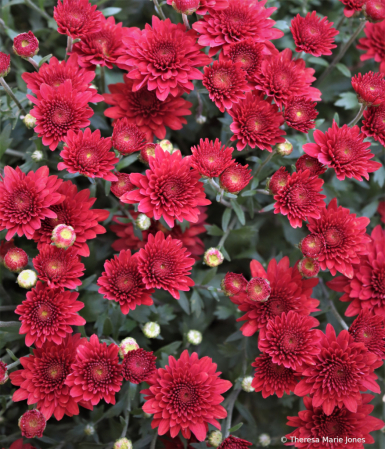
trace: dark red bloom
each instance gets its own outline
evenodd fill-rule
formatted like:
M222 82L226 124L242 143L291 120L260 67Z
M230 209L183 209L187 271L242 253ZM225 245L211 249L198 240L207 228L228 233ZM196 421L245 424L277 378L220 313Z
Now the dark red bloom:
M314 357L313 365L302 371L303 378L296 387L294 393L299 396L310 395L313 407L322 407L323 412L328 416L332 415L335 407L341 408L345 407L351 412L356 413L358 408L362 403L361 391L369 390L378 393L382 392L375 381L377 377L374 373L375 369L382 365L382 361L378 361L378 357L367 350L363 343L356 343L348 331L344 330L337 337L334 328L328 323L325 334L318 330L320 341L320 353Z
M312 258L307 257L302 259L298 262L298 268L300 272L304 277L311 278L317 276L320 270L320 266L318 261L316 259L312 259Z
M302 53L302 51L317 57L324 55L331 55L333 51L330 51L338 46L334 44L334 37L339 34L339 31L332 27L333 23L328 21L326 17L322 18L317 15L315 10L312 13L308 12L306 16L302 17L298 14L291 22L291 28L290 28L296 47L296 52Z
M323 411L321 407L315 407L311 398L305 397L304 402L306 410L300 411L297 417L288 417L288 425L296 428L291 434L285 435L290 441L294 441L294 437L298 439L294 446L303 449L311 449L316 447L318 449L363 449L368 444L373 444L375 441L369 432L381 429L385 423L379 419L369 415L373 411L374 406L368 403L375 397L365 393L362 397L362 404L357 406L357 411L353 412L344 407L340 408L336 407L329 416ZM306 442L319 439L319 443Z
M233 161L231 165L221 174L219 178L221 187L228 192L233 193L237 193L244 189L249 183L252 178L251 172L252 170L248 168L248 165L242 165Z
M96 5L93 6L88 0L63 0L63 3L59 0L54 10L54 19L57 23L58 27L57 31L61 34L64 34L73 38L74 39L79 38L98 31L101 29L102 13L98 11Z
M39 50L39 41L34 35L32 31L28 31L27 33L23 33L16 36L13 41L13 50L17 55L26 58L32 57L31 58L37 54Z
M363 5L365 4L366 0L340 0L345 6L344 11L344 15L347 17L352 17L354 13L358 11L358 12L362 10Z
M351 128L344 124L340 129L333 119L333 126L324 133L318 129L313 133L315 143L309 143L302 146L305 153L312 157L317 158L319 162L334 169L339 180L344 180L345 176L349 178L354 178L361 181L363 177L368 180L369 178L369 173L376 171L382 166L382 164L371 160L375 155L369 151L370 142L364 142L365 135L361 134L358 125Z
M313 259L318 257L319 255L325 251L325 240L323 234L311 234L302 239L299 245L299 249L301 250L304 256L308 257Z
M273 7L265 9L266 0L251 3L247 0L229 0L229 6L224 10L209 9L209 14L205 15L200 21L194 23L193 27L200 35L198 42L201 46L210 46L209 56L213 56L225 45L241 41L250 38L257 42L264 42L283 37L283 32L273 27L275 23L269 16L277 9Z
M371 71L363 75L360 73L352 78L352 84L353 88L356 92L358 97L358 101L367 105L378 105L385 102L385 81L384 74L380 73L373 73Z
M385 21L381 21L383 22L373 23L367 22L365 26L364 30L366 37L360 39L357 48L361 50L365 50L367 52L364 54L359 58L363 61L370 59L374 59L378 63L380 63L380 71L385 73L385 42L383 38L385 31Z
M156 358L153 354L153 352L148 352L140 348L135 350L129 351L125 356L122 364L123 370L123 376L125 380L130 382L134 384L138 384L142 382L147 381L154 375L156 370L156 366L155 362Z
M26 412L19 418L18 423L22 436L29 438L42 438L44 430L46 426L46 419L42 413L38 410L34 409L35 410L29 410Z
M133 81L124 76L124 83L119 83L108 86L111 94L104 94L106 104L113 105L105 111L105 115L113 119L117 119L127 117L129 123L136 124L146 135L147 141L152 141L154 133L158 139L163 139L166 135L166 126L173 130L179 130L187 122L184 116L191 115L190 107L193 105L180 96L176 97L169 96L166 100L160 101L154 92L143 88L136 92L132 92Z
M368 19L369 20L373 22L379 22L384 20L385 18L385 1L383 0L366 0L363 10L365 15Z
M247 285L247 281L242 274L228 272L225 276L221 283L221 286L227 296L232 296L242 292L246 290Z
M362 122L362 126L361 130L363 134L367 137L371 137L385 147L385 103L377 106L370 107L364 111L363 115L364 119Z
M186 349L177 361L174 357L169 356L169 364L164 369L160 367L152 378L148 380L151 388L141 391L145 396L145 402L143 409L146 413L154 414L151 426L158 429L159 435L163 435L169 431L172 438L176 437L181 431L184 438L189 439L192 432L199 441L205 441L208 429L208 422L220 430L220 425L217 420L227 417L227 411L220 405L224 398L220 395L232 387L231 382L219 378L220 372L216 372L217 365L208 357L198 358L198 354L194 353L190 356Z
M166 239L163 232L159 231L155 236L148 234L148 241L145 246L138 253L139 260L138 269L142 277L147 289L157 288L166 290L176 299L180 298L179 290L184 291L188 291L194 285L194 281L189 277L191 273L191 268L194 263L194 259L190 257L190 253L185 248L180 240L174 239L169 235Z
M10 55L0 52L0 77L5 77L7 76L9 72L11 67L10 64Z
M245 440L230 435L224 440L218 448L219 449L246 449L253 444Z
M46 84L55 89L62 85L65 81L70 80L72 84L72 88L80 92L90 92L92 95L88 101L94 103L103 101L103 96L98 94L96 88L90 86L95 77L95 72L79 67L77 54L73 54L67 61L60 61L60 63L56 57L51 57L49 63L45 63L40 67L38 72L28 73L30 72L25 72L21 75L27 86L36 96L40 91L41 84Z
M253 301L264 302L268 300L271 293L271 289L269 281L267 279L260 277L253 277L247 284L245 288L247 294L248 300Z
M10 271L18 273L27 266L28 262L28 255L23 249L15 247L11 247L7 252L4 258L4 266Z
M192 155L189 159L191 167L195 168L199 172L201 176L212 178L218 177L225 169L231 165L232 161L232 153L233 149L221 144L218 138L213 142L206 138L205 140L201 139L198 145L191 148Z
M174 9L178 12L185 14L191 14L195 12L199 15L204 15L210 10L217 10L226 9L228 6L228 0L167 0L167 5L172 5Z
M131 255L131 251L120 251L119 256L114 255L114 259L107 260L104 265L105 270L96 282L99 287L99 293L103 294L105 298L118 302L123 314L127 314L130 310L134 310L138 305L152 305L153 303L150 295L155 290L148 290L142 280L142 277L138 269L138 257L135 255Z
M327 285L333 290L345 293L340 299L344 302L351 302L345 313L346 316L355 316L362 310L367 310L372 311L377 315L385 316L385 231L381 230L381 225L377 225L372 232L371 237L365 247L365 251L361 251L361 257L356 260L350 279L345 276L340 276L328 282Z
M29 239L31 239L35 231L41 227L41 222L46 218L56 218L56 214L52 211L51 207L62 202L64 198L58 191L60 186L63 181L56 176L49 176L49 170L47 166L40 167L36 172L30 171L26 174L21 171L18 166L15 170L9 166L4 167L4 177L0 177L0 230L8 229L6 239L9 240L17 233L18 237L24 235Z
M333 198L327 207L321 209L321 215L320 219L308 218L309 223L307 226L310 232L320 237L324 244L318 257L319 262L322 270L328 269L334 277L338 271L351 279L353 275L353 264L359 263L361 255L367 254L366 243L370 242L370 237L366 233L366 227L370 221L368 218L364 217L357 218L356 214L351 214L349 209L337 205L337 199Z
M385 359L385 321L383 316L374 315L371 311L364 309L359 314L350 327L349 332L352 336L355 342L362 342L369 351L377 355L379 359Z
M317 158L314 158L306 154L300 157L299 157L295 164L297 172L303 170L301 171L309 170L311 176L317 176L321 175L326 172L327 168L319 162Z
M234 134L231 138L231 142L238 140L237 145L237 150L242 151L247 144L252 148L257 147L272 152L272 146L286 141L282 136L286 134L280 127L284 122L282 113L278 112L278 107L269 100L263 100L264 95L254 92L246 94L246 98L237 104L234 105L232 109L228 111L233 120L230 129Z
M294 371L302 372L305 366L314 364L314 356L321 352L318 343L320 338L317 332L311 328L319 325L319 321L313 317L307 316L302 316L292 310L287 313L283 313L268 322L266 328L262 328L259 336L258 347L260 351L272 357L272 362L294 370Z
M262 63L260 72L257 76L257 84L256 88L268 95L273 97L278 106L282 106L291 96L299 96L304 97L309 100L320 101L321 97L321 92L317 89L311 86L312 82L316 79L313 75L315 70L311 68L307 68L304 60L300 58L296 59L292 59L292 50L286 49L280 53L265 57Z
M276 394L280 399L284 393L289 394L293 392L302 374L294 372L291 368L286 368L282 365L279 365L273 362L271 358L268 354L262 354L254 360L256 361L250 365L256 368L253 381L251 385L255 390L257 392L262 392L262 397L267 398L268 396Z
M30 444L29 443L23 444L23 438L20 438L12 443L9 449L37 449Z
M44 343L40 349L33 349L33 355L19 359L24 369L13 372L10 377L13 385L21 387L12 396L14 402L28 399L28 404L36 404L38 408L48 421L53 414L57 420L61 420L64 415L71 416L79 414L79 410L78 405L70 395L68 386L65 385L65 381L71 370L71 364L74 363L76 351L79 344L86 339L80 339L80 334L75 334L64 339L59 343L51 341Z
M247 300L241 295L237 295L230 297L231 301L238 305L239 310L246 313L236 321L247 321L241 328L243 335L247 336L251 336L258 330L265 327L270 320L292 310L303 316L307 316L311 313L318 310L319 300L310 297L313 289L319 282L318 278L308 279L304 279L299 272L297 267L290 267L289 257L284 257L278 263L274 258L270 262L266 272L262 265L257 261L253 260L250 265L252 277L263 277L269 281L271 289L271 293L269 299L264 302L258 302Z
M89 189L85 189L78 192L77 187L70 181L66 181L59 187L58 192L64 196L64 201L50 208L55 214L55 218L50 217L43 220L39 229L35 231L33 238L38 244L39 251L44 244L51 244L52 231L57 225L62 224L73 227L77 238L72 247L77 249L77 254L81 256L87 257L91 254L86 240L94 239L97 235L105 233L106 229L98 223L107 219L109 215L108 210L98 209L91 209L97 198L90 198L90 193Z
M108 17L107 20L102 14L101 19L101 27L99 31L87 33L85 36L83 36L80 42L74 44L72 52L77 54L79 58L79 66L94 70L96 65L105 66L111 70L121 54L124 54L124 47L122 40L124 33L122 26L122 23L116 24L113 16Z
M69 129L67 136L63 139L65 143L64 149L61 151L60 155L64 160L58 164L58 171L66 169L70 173L79 173L90 178L101 178L107 181L117 181L118 179L113 173L114 166L119 160L111 150L112 146L111 138L102 138L100 130L97 130L92 133L90 128L86 128L84 132L80 130L76 133Z
M136 187L131 183L130 178L130 174L115 172L115 176L116 176L118 180L111 183L111 192L116 196L119 198L124 194L135 189Z
M127 77L134 80L132 89L135 93L144 87L151 91L155 91L157 98L163 102L170 94L175 97L180 96L181 92L189 93L194 89L193 80L202 80L202 74L197 68L208 64L212 61L205 53L201 52L202 47L196 43L197 33L193 30L187 30L184 24L174 24L168 19L162 21L154 15L152 19L152 28L148 23L143 31L133 27L123 38L125 46L125 54L118 59L118 66L129 71Z
M150 169L146 171L145 175L138 173L131 173L130 180L138 189L126 193L120 198L122 202L130 204L139 203L138 211L143 213L158 220L162 217L170 227L173 227L175 220L181 221L186 220L195 223L198 221L199 212L199 206L212 204L206 197L203 184L200 180L200 174L195 170L190 168L189 158L182 158L180 151L176 151L172 154L164 151L160 148L155 148L155 158L149 161Z
M45 341L52 341L59 346L68 334L73 332L72 325L83 326L86 322L77 312L83 308L84 304L77 300L79 293L73 292L56 290L39 281L34 289L28 292L25 299L22 304L17 306L15 313L21 316L19 318L22 324L19 333L26 334L25 339L25 343L28 347L34 344L40 349Z
M205 67L202 83L207 89L209 94L210 99L214 102L221 112L223 112L227 109L231 109L234 103L238 103L240 100L245 99L245 91L249 91L250 87L246 80L246 72L242 68L242 62L233 63L232 61L221 60L223 61L216 61L210 66Z
M137 151L141 151L145 148L146 144L146 134L140 130L140 128L135 123L130 123L127 117L123 118L115 121L114 124L112 138L112 145L119 153L123 155L127 155Z
M281 167L280 167L278 171L276 171L268 181L267 187L272 194L275 195L281 190L285 187L289 180L290 176L289 172L285 169L287 168L283 166Z
M31 95L26 95L35 106L29 113L35 117L37 126L34 129L42 139L44 145L49 146L50 150L55 150L60 141L63 141L69 131L78 132L80 128L88 127L90 124L89 118L93 115L93 111L87 104L92 99L93 93L89 91L80 91L73 89L71 80L67 80L57 88L51 87L46 84L40 85L40 90L37 94L37 98Z
M323 180L311 175L309 170L295 172L289 176L284 187L280 189L274 197L276 201L274 213L277 214L287 215L290 223L293 228L302 227L302 221L306 221L310 218L320 218L321 214L321 209L325 207L324 199L327 197L318 192L322 191Z
M286 103L285 102L284 118L287 124L292 128L304 133L308 133L309 130L315 128L315 120L318 115L318 111L315 109L316 103L303 97L290 97Z
M51 288L74 289L81 284L79 277L83 276L85 267L80 261L80 258L77 253L77 249L73 246L65 250L52 245L45 244L41 246L39 254L32 260L34 267L38 274L39 279L47 283Z

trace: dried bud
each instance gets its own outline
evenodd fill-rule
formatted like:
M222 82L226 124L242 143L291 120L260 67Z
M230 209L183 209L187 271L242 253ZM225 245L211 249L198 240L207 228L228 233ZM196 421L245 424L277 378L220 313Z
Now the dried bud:
M7 367L6 363L1 360L0 361L0 385L2 385L6 383L9 377L8 374Z
M145 231L149 229L151 225L151 220L147 215L140 213L142 214L139 214L135 222L136 225L138 229L142 230L140 231Z
M319 272L320 268L319 262L316 260L309 258L303 258L298 264L298 269L301 274L305 277L307 278L311 278L317 276Z
M30 114L29 113L24 117L23 121L25 125L28 129L31 129L35 127L36 125L36 118ZM36 151L38 151L37 149Z
M17 278L17 282L19 286L26 289L30 289L34 287L36 285L37 281L37 275L35 271L31 270L28 269L23 271L19 274Z
M256 277L251 279L247 285L246 289L248 297L250 300L258 302L263 302L267 301L270 295L271 291L270 283L266 278Z
M203 262L207 265L211 267L216 267L223 263L224 259L224 257L222 253L216 248L209 248L205 253L203 258Z
M193 14L198 8L200 4L200 0L168 0L167 4L171 4L174 9L178 12L182 14L189 15Z
M124 355L133 350L139 349L139 345L135 339L131 337L126 337L128 338L123 339L120 344L119 347L119 356L124 359Z
M129 440L126 438L121 438L117 440L116 440L114 444L113 449L133 449L133 446L131 440Z
M95 429L93 425L89 424L87 424L84 429L84 431L85 435L89 436L94 435L95 431Z
M23 33L18 35L14 38L13 45L13 49L14 53L23 58L31 58L37 54L39 50L39 41L30 30L28 33Z
M142 332L143 330L144 335L149 338L156 338L160 333L160 329L161 331L159 324L155 322L147 322L144 326Z
M173 144L168 140L165 139L159 142L158 142L160 146L163 150L164 151L168 152L168 153L172 154L174 149Z
M11 68L10 61L10 55L0 52L0 77L6 77L8 74Z
M58 224L53 230L51 239L53 243L57 248L66 249L73 245L76 239L76 234L73 227L62 224Z
M324 242L322 237L318 235L314 234L311 234L307 236L300 242L299 247L304 256L312 258L314 258L318 257L324 246Z
M246 376L248 377L244 377L241 384L242 388L245 392L252 392L256 390L251 386L253 379L253 377L251 376Z
M282 156L287 156L291 154L293 150L293 145L287 140L283 143L277 144L276 149L277 149L277 153Z
M216 448L221 444L222 440L222 433L218 430L213 430L215 431L211 431L208 436L208 441L210 445Z
M28 255L24 250L20 248L16 247L9 249L4 258L4 264L7 269L15 273L19 273L27 266L28 262Z
M41 162L39 161L43 160L44 156L43 152L40 150L35 150L31 155L32 160L35 162Z
M194 345L199 345L202 341L202 334L200 331L194 330L190 330L187 334L187 341L190 343Z
M22 436L29 438L40 438L43 436L43 432L46 426L46 420L43 414L39 410L35 409L34 410L30 410L25 413L19 418L18 425L21 431Z
M269 435L265 433L263 434L261 434L258 439L259 439L259 442L262 447L268 447L271 443L271 439Z

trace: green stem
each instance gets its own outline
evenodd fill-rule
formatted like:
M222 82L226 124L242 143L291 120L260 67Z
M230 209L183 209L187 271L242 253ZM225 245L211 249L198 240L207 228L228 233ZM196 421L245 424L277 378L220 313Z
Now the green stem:
M225 233L221 238L217 246L218 249L220 250L223 246L225 242L231 231L232 231L236 224L238 219L237 218L236 216L235 216L228 226L228 228Z
M261 163L254 175L254 177L258 177L258 175L265 166L269 163L276 153L276 151L274 150L270 153L269 153L265 160Z
M67 36L67 40L66 55L66 60L68 59L69 55L72 51L73 47L73 38L71 36Z
M4 79L5 78L0 77L0 83L6 93L15 103L21 112L25 115L27 115L27 113L21 104L17 99L16 97L9 86Z
M0 321L0 328L4 328L20 326L18 325L22 324L18 321Z
M228 413L226 427L225 437L226 439L229 435L229 430L231 429L231 425L233 413L234 406L240 392L241 392L241 388L238 388L232 392L229 398L228 409L227 408Z
M9 370L17 366L21 363L20 360L20 359L8 365L7 366L7 370Z
M166 20L166 17L163 11L161 6L159 4L158 0L153 0L155 8L155 10L157 13L162 19L162 20Z
M343 13L335 26L336 30L340 30L339 29L342 25L344 22L346 18L345 14Z
M28 58L24 58L36 69L34 70L39 71L39 66L37 62L32 59L34 58L29 57Z
M220 202L224 206L232 208L232 207L231 203L223 199L222 194L223 196L223 190L211 177L210 179L209 177L208 182L213 188L216 192L220 194L220 200L217 202Z
M156 444L158 435L158 433L156 429L156 433L155 433L151 442L150 449L154 449L156 448Z
M15 305L10 305L8 306L0 306L0 312L10 311L14 311L16 307Z
M362 103L359 111L356 116L348 125L350 127L352 127L356 125L361 118L366 108L366 105Z

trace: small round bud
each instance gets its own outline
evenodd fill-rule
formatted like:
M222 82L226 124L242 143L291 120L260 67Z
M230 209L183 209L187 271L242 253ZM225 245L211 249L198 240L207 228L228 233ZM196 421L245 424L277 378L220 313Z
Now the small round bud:
M145 336L149 338L156 338L160 333L160 329L161 331L159 324L155 322L147 322L144 326L142 331Z
M224 259L224 257L222 253L216 248L209 248L205 253L203 259L204 263L209 266L212 267L216 267L223 263Z
M225 169L219 177L219 181L221 188L230 193L234 194L238 193L246 187L252 178L251 170L248 165L242 165L233 161L231 165Z
M281 143L277 144L276 149L277 149L277 153L282 156L287 156L291 154L293 150L293 145L287 140L283 143Z
M258 439L261 446L264 447L268 447L271 443L271 439L269 435L265 433L263 434L261 434Z
M95 431L95 429L93 425L89 424L87 424L84 429L84 431L85 435L89 436L94 435Z
M207 117L202 115L198 115L200 116L196 117L196 122L201 125L202 125L207 122Z
M43 160L44 156L43 152L40 150L35 150L31 155L32 160L35 162L41 162L39 161Z
M31 58L37 54L39 50L39 41L30 30L28 33L22 33L18 35L14 38L13 45L13 49L14 53L23 58Z
M11 68L10 61L10 55L0 52L0 77L6 77L8 74Z
M13 272L19 273L27 266L28 262L28 255L24 250L20 248L16 247L9 249L4 258L4 264L7 269Z
M138 349L139 349L139 345L135 339L131 337L126 337L128 338L123 339L120 344L119 347L119 356L124 359L124 355L131 351Z
M190 343L194 345L199 345L202 341L202 334L200 331L194 330L190 330L187 334L187 341Z
M135 222L136 225L138 229L142 230L140 231L145 231L149 229L151 225L151 219L146 215L142 213L140 214L139 214Z
M21 431L22 436L28 438L40 438L43 436L43 432L46 426L46 420L43 414L39 410L35 409L34 410L30 410L25 413L20 417L18 421L18 425Z
M29 113L24 117L23 121L25 125L28 129L31 129L35 127L36 125L36 118L30 114ZM36 151L38 151L37 149Z
M244 377L241 384L242 388L245 392L252 392L256 390L251 386L253 379L253 377L251 376L246 376L248 377Z
M139 160L143 163L147 164L148 166L150 158L154 158L155 156L155 150L158 145L159 144L151 143L147 143L145 147L145 148L140 151Z
M263 302L267 301L270 295L271 291L270 283L267 279L259 277L255 277L250 280L246 288L248 299L258 302Z
M113 449L133 449L133 446L131 440L129 440L126 438L121 438L117 440L116 440L114 444Z
M363 6L362 10L366 18L371 22L380 22L384 20L385 18L385 4L384 0L366 0L365 4Z
M304 256L312 258L314 258L318 257L324 246L324 242L322 237L318 235L314 234L311 234L307 236L300 242L299 247Z
M286 169L285 167L281 167L278 171L274 173L272 177L268 180L267 187L271 194L276 195L281 189L285 187L287 183L289 178L289 174Z
M216 448L221 444L222 440L223 437L221 432L218 430L213 430L215 431L211 431L208 436L208 441L210 445Z
M64 224L59 224L53 229L52 234L51 240L54 246L58 247L56 248L66 249L73 245L76 239L76 235L73 226L68 226Z
M165 139L161 141L160 140L159 144L162 149L167 152L171 154L172 154L174 149L173 145L169 140Z
M35 271L31 270L28 269L21 272L20 273L17 278L17 282L19 286L26 289L30 289L34 287L36 285L37 281L37 275Z
M221 283L221 287L224 292L226 296L232 296L237 294L245 290L247 285L247 280L244 278L243 274L239 274L228 272L225 276Z
M131 182L130 179L130 174L117 172L115 173L114 173L118 179L117 181L112 181L111 184L111 191L116 197L121 198L125 193L130 192L136 188Z
M0 361L0 385L2 385L6 383L9 377L8 374L7 367L6 363L1 360Z
M172 5L173 8L178 12L182 14L190 15L194 13L198 8L200 4L200 0L171 0L171 3L169 0L167 3Z
M320 268L319 262L316 260L309 258L303 258L298 264L298 269L299 271L302 275L303 276L307 278L311 278L317 276L319 272Z

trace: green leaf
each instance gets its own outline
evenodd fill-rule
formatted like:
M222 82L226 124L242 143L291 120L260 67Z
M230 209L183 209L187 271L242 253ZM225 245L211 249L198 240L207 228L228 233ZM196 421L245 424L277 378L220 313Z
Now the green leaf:
M12 139L10 136L12 130L12 126L9 122L4 128L1 133L0 136L0 160L6 150L10 145L12 141Z
M243 225L245 225L245 216L243 211L241 207L237 201L231 200L231 203L240 223Z
M18 359L15 355L10 349L6 348L6 351L13 361L18 361Z
M229 428L229 433L231 434L235 432L240 429L243 425L243 422L240 422L240 423L230 429Z
M222 236L224 233L218 226L214 225L206 225L206 227L208 235L215 236Z
M338 63L336 66L337 69L345 76L351 78L351 72L347 66L341 63Z
M357 95L355 93L351 92L346 92L339 95L340 99L335 102L335 106L342 107L346 110L348 110L357 109L358 105Z
M138 157L137 154L133 154L129 156L124 158L117 164L116 169L117 171L121 171L122 169L127 167L136 161Z
M202 281L202 285L205 285L209 283L215 276L217 272L218 268L219 267L216 267L209 269Z
M181 346L182 342L180 341L175 341L168 345L162 347L155 352L156 357L157 356L160 356L162 352L168 355L170 355L175 354L179 347Z
M245 190L247 191L243 191L241 195L243 197L248 197L253 196L257 193L256 190Z
M308 58L308 62L310 63L317 64L323 66L328 67L329 65L328 61L320 57L316 57L312 56Z
M195 289L194 288L193 293L190 299L191 309L192 313L195 313L197 317L199 317L201 313L203 306L203 302L197 290Z
M285 32L286 31L290 29L290 28L287 22L283 20L279 20L275 23L274 27L279 29L280 30Z
M122 8L116 7L109 7L102 10L101 9L102 14L106 17L115 15L122 11Z
M52 54L50 54L42 58L39 62L39 67L41 67L45 62L49 61L52 56Z
M78 290L84 290L91 285L98 275L94 274L88 277L83 281L81 286L79 286Z
M186 294L182 291L180 291L180 298L178 302L180 306L185 312L186 314L190 315L190 306L188 298Z
M340 122L339 118L339 114L336 112L335 111L334 117L333 117L335 122L336 122L339 127L339 122Z
M108 196L110 192L111 186L111 181L105 181L105 196Z
M272 203L266 206L258 212L260 212L260 213L264 212L268 212L274 209L275 202L273 203Z
M232 213L232 209L228 208L226 208L223 214L222 219L222 228L224 232L226 232L228 227L229 222L231 218Z
M381 188L384 186L385 180L385 169L383 165L374 173L373 178L373 179Z

